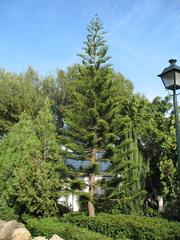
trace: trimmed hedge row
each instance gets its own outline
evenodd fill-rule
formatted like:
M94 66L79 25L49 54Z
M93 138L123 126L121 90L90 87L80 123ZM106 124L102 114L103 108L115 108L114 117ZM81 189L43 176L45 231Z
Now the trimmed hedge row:
M139 240L180 240L180 222L170 222L167 220L160 218L154 218L137 216L127 215L112 215L103 213L98 215L94 218L90 218L87 216L78 214L70 215L65 215L64 221L73 223L79 226L87 228L95 232L98 232L111 237L116 240L125 239L124 236L128 239Z
M28 219L27 222L26 226L33 236L39 236L37 235L45 236L48 238L52 237L53 234L57 234L61 237L66 240L112 240L112 238L103 235L99 233L95 233L85 228L82 228L75 226L71 224L65 223L60 222L58 219L52 218L42 218L40 219Z

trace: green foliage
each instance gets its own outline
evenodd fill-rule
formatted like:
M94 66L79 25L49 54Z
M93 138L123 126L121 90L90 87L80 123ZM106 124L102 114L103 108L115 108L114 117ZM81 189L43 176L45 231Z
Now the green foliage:
M146 128L142 136L142 140L143 144L142 148L144 157L146 158L149 163L150 172L147 181L147 189L151 196L153 200L156 200L157 196L163 196L164 202L169 201L173 201L174 197L174 194L176 194L177 174L175 174L175 170L177 162L176 147L176 143L174 122L174 118L172 110L172 105L170 97L166 97L162 100L160 97L156 97L150 105L149 103L150 121L147 121Z
M111 181L107 181L106 188L106 193L107 203L109 200L108 209L105 210L113 213L140 214L143 212L143 207L146 194L145 187L145 182L148 170L148 165L144 159L142 153L138 144L138 138L140 135L140 130L137 126L141 123L135 121L132 111L125 109L122 102L120 106L119 118L116 118L115 126L117 134L116 142L114 140L114 146L112 149L112 158L111 162L112 164L110 170L113 177ZM145 121L141 116L137 121ZM126 111L129 116L125 115L125 111ZM135 98L132 96L133 100Z
M12 126L19 121L19 117L22 112L25 111L33 117L37 115L44 103L44 99L41 95L38 87L40 83L40 79L37 73L30 67L24 74L18 74L7 72L3 70L0 70L0 136L6 134Z
M52 237L52 235L57 234L64 239L69 240L92 240L90 239L97 240L108 240L112 239L112 238L105 236L99 233L95 233L84 228L82 228L75 226L71 224L65 223L60 222L58 219L52 218L43 218L41 219L28 219L27 223L27 227L31 232L33 236L43 235L44 236L48 238Z
M170 97L166 97L163 99L156 97L151 103L139 95L132 94L128 97L125 97L123 101L119 104L120 108L120 117L115 126L118 133L118 126L122 126L119 130L119 136L126 134L128 128L132 130L132 140L137 139L137 144L134 144L138 147L138 151L143 159L143 164L141 168L143 174L141 180L146 180L146 185L145 187L148 193L148 202L150 202L152 207L158 209L158 196L163 196L164 202L169 201L174 201L174 198L177 193L177 180L176 167L177 161L175 137L174 118L172 110L172 106Z
M1 198L0 209L0 214L1 220L10 221L8 220L15 219L15 220L19 217L14 213L14 209L11 208L6 201L6 200Z
M66 123L67 128L62 130L63 138L63 142L67 149L71 149L72 152L67 152L67 157L73 159L88 160L91 162L86 171L87 176L92 176L89 181L89 187L91 190L91 202L93 202L94 188L95 187L93 174L97 174L98 167L96 155L99 151L104 151L106 145L113 141L115 137L113 130L113 122L117 107L117 103L116 86L113 80L113 72L111 68L104 63L110 58L106 55L108 48L105 42L103 28L102 24L99 18L95 16L88 27L88 31L87 40L83 49L83 54L78 55L82 58L83 66L79 68L79 74L76 82L76 86L72 98L72 102L69 108L65 112L64 122Z
M93 163L89 164L87 168L85 170L87 174L95 173L96 175L99 171L99 167L96 161L95 163Z
M156 215L155 209L158 209L158 200L161 195L165 203L164 214L167 218L179 219L179 187L177 175L177 157L175 131L174 125L175 121L170 97L161 98L157 97L150 103L145 97L133 93L133 84L120 73L115 72L107 62L111 58L107 55L108 46L104 37L105 34L102 23L98 16L93 17L87 29L87 37L83 47L83 53L78 55L82 58L82 65L78 64L67 68L67 71L58 70L55 76L51 75L40 78L38 73L31 67L24 73L18 74L0 70L0 212L3 218L15 218L19 216L31 215L40 216L53 215L58 213L58 208L56 202L57 197L61 195L64 183L68 185L67 193L77 192L84 203L90 201L104 211L132 213ZM80 175L77 170L71 168L71 174L67 184L67 177L69 173L63 163L61 148L62 144L67 151L62 152L68 159L89 160L90 165L82 170L89 178L89 193L81 194L84 184L78 179ZM96 186L95 177L99 170L99 162L107 160L113 164L109 170L113 176L113 180L105 185L106 195L98 198L97 204L94 195L94 191ZM146 204L146 209L144 209L144 203L146 192L148 192ZM97 159L98 152L103 153L102 159ZM46 102L47 97L51 104ZM149 209L148 204L154 208ZM50 107L53 117L49 112ZM59 134L59 142L56 134Z
M79 77L77 83L76 90L74 93L72 104L70 109L66 112L65 119L65 123L69 126L65 132L69 137L67 147L69 147L76 153L80 156L79 147L82 153L82 154L86 152L87 159L89 159L88 153L92 152L93 148L99 148L105 145L109 140L109 136L108 134L112 129L111 123L115 112L115 102L113 98L113 92L115 92L115 87L113 84L111 77L112 77L111 70L107 68L100 68L100 59L106 56L105 55L101 56L102 49L107 48L104 44L103 32L101 32L102 26L100 22L99 18L95 17L90 24L89 30L91 35L86 36L89 42L84 44L91 49L91 50L84 49L85 52L89 57L95 60L87 60L84 68L80 69ZM96 72L89 71L90 65L92 69L96 70ZM82 56L83 60L87 58L82 53ZM96 47L99 48L99 46L101 50L97 50ZM94 46L96 42L98 46ZM92 51L93 56L90 55ZM96 48L93 50L90 48ZM96 68L98 64L99 68ZM105 62L105 59L102 61Z
M100 19L96 14L95 16L90 22L90 23L87 28L88 32L87 39L87 41L83 43L86 45L83 47L84 53L82 54L78 54L82 59L83 65L94 68L97 70L98 70L101 65L107 62L107 61L111 58L106 55L108 50L108 46L106 45L106 41L103 36L104 34L103 25Z
M170 159L162 159L162 161L160 163L160 171L161 175L160 176L161 182L163 186L163 193L166 197L166 200L172 199L176 197L176 192L178 187L177 184L176 178L177 170L174 165L172 160Z
M73 190L82 190L85 186L85 184L82 180L78 179L73 179L70 184L70 189Z
M165 203L164 209L164 213L163 211L162 214L165 218L173 220L177 220L180 221L180 193L177 193L176 198L172 199L171 199Z
M42 94L49 98L51 102L51 108L53 113L55 117L55 122L57 131L59 132L61 128L62 128L64 124L63 119L65 113L65 109L68 108L72 101L72 95L74 91L74 81L77 77L78 75L76 76L77 69L77 65L68 68L66 72L62 70L57 70L57 72L55 76L48 76L43 79L41 87L42 91Z
M78 215L68 215L64 218L66 222L70 222L78 226L85 227L92 231L102 233L113 238L119 240L124 238L138 240L180 240L180 223L176 222L170 222L166 220L159 218L152 218L144 217L129 215L120 215L100 214L93 218L88 217L84 215L76 214Z
M1 186L0 190L1 194L1 203L6 202L7 206L12 208L15 214L17 214L20 218L23 214L27 214L35 216L45 216L56 215L58 212L57 199L61 194L62 187L67 177L67 170L62 160L60 147L56 137L52 116L49 110L50 104L46 101L45 105L34 120L28 115L24 113L21 117L20 121L13 127L5 138L1 140L0 157L0 180Z

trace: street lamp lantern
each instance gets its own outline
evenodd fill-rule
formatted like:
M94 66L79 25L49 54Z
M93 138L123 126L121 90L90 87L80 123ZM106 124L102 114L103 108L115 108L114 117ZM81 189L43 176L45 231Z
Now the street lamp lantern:
M160 77L161 77L161 78L166 89L173 90L180 89L180 67L176 65L176 61L175 59L171 59L169 60L170 66L164 69L161 74L157 75Z
M176 61L175 59L171 59L169 60L170 66L164 69L161 74L157 75L162 79L164 85L166 89L174 91L173 92L173 99L175 116L176 132L177 151L178 162L179 178L179 182L180 180L180 139L179 122L179 118L177 102L177 97L176 90L180 89L180 67L176 65Z

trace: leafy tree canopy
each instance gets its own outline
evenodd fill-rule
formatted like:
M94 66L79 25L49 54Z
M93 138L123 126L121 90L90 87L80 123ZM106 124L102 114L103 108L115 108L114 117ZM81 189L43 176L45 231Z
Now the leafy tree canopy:
M58 214L57 198L61 196L61 192L64 183L68 177L68 173L63 161L61 154L61 146L58 142L55 132L55 127L53 123L53 118L49 110L50 104L46 101L45 105L34 120L29 115L25 113L22 114L18 123L14 125L10 131L0 144L0 173L1 197L2 203L6 202L7 207L12 208L16 214L22 216L22 214L29 214L35 216L46 216Z

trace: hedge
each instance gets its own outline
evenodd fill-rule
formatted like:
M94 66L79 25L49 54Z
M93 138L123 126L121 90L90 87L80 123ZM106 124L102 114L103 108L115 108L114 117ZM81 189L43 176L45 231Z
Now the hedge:
M98 232L111 237L117 240L124 239L123 237L134 240L180 240L180 222L170 222L167 220L160 218L154 218L137 216L127 215L112 215L103 213L98 215L93 219L87 216L78 214L70 215L65 215L64 221L73 223L79 226L87 228L95 232Z
M60 222L58 219L52 218L43 218L39 219L35 218L37 219L28 219L26 225L29 231L30 231L33 236L37 236L39 235L44 236L48 238L52 237L54 234L58 234L61 237L66 240L112 240L112 238L103 235L99 233L95 233L84 228L81 228L71 224L65 223Z

